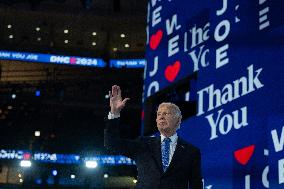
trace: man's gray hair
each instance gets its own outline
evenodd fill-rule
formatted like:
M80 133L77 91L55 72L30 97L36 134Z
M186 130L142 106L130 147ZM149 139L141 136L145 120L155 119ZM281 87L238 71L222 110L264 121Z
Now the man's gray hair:
M159 107L166 106L170 107L171 111L173 112L174 116L179 118L180 117L182 116L180 109L176 104L169 102L164 102L160 104Z

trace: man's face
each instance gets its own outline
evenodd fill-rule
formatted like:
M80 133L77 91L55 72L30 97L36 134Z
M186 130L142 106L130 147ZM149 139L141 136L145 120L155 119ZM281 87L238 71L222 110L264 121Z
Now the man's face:
M178 126L179 120L179 118L175 116L173 112L171 110L169 106L165 105L159 107L157 113L156 121L158 129L162 134L166 132L167 133L175 133Z

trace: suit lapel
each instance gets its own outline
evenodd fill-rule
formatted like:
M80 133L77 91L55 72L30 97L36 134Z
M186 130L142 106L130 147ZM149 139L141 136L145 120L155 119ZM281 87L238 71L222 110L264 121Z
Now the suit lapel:
M172 159L167 170L166 171L166 172L170 171L173 167L175 167L178 162L180 162L180 158L181 160L184 153L185 147L184 143L185 144L179 136L178 138L176 148L173 155Z
M152 142L148 144L150 149L151 149L152 155L155 160L158 167L161 173L163 172L162 164L161 155L161 146L160 137L156 137L155 139L154 137Z

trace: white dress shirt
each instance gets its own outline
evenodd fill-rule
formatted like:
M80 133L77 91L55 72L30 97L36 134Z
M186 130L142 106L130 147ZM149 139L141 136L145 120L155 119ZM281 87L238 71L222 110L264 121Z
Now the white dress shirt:
M116 115L110 112L109 111L108 117L109 121L111 119L119 118L120 116L120 114Z
M169 165L171 161L176 148L178 136L177 137L177 133L176 133L170 137L169 138L171 139L170 146L170 152ZM161 134L161 145L163 141L166 137Z

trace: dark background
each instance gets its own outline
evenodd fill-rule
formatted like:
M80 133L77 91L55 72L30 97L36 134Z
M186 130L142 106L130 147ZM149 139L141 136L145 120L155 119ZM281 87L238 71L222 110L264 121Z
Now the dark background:
M0 149L11 150L27 150L31 152L40 152L64 154L77 154L81 156L113 155L103 148L103 138L104 120L109 110L109 99L105 97L113 84L121 85L123 96L131 98L122 114L122 120L124 124L124 136L132 138L137 137L140 133L143 79L143 69L121 69L103 68L57 65L0 60ZM0 0L0 50L88 57L101 58L108 63L110 59L120 59L145 58L147 0L21 0ZM32 174L25 173L24 183L20 183L19 180L6 182L0 179L0 188L6 188L63 187L58 180L52 185L47 185L46 181L54 168L60 173L57 179L63 179L70 177L69 173L76 172L79 181L66 181L69 188L118 188L116 177L136 178L136 166L101 167L97 172L86 172L81 170L83 165L67 165L40 163L33 166ZM10 171L10 175L18 170L18 162L11 160L0 160L0 175L6 178L5 174ZM110 182L103 185L103 173L108 173ZM43 183L39 185L34 183L37 177L41 178ZM41 137L35 137L33 133L37 130L41 132ZM34 94L39 90L41 94L39 97ZM133 182L126 179L122 183ZM123 185L119 188L131 188ZM68 28L68 33L63 32ZM11 98L14 93L16 98ZM125 33L125 37L120 36ZM68 39L68 43L63 42Z

